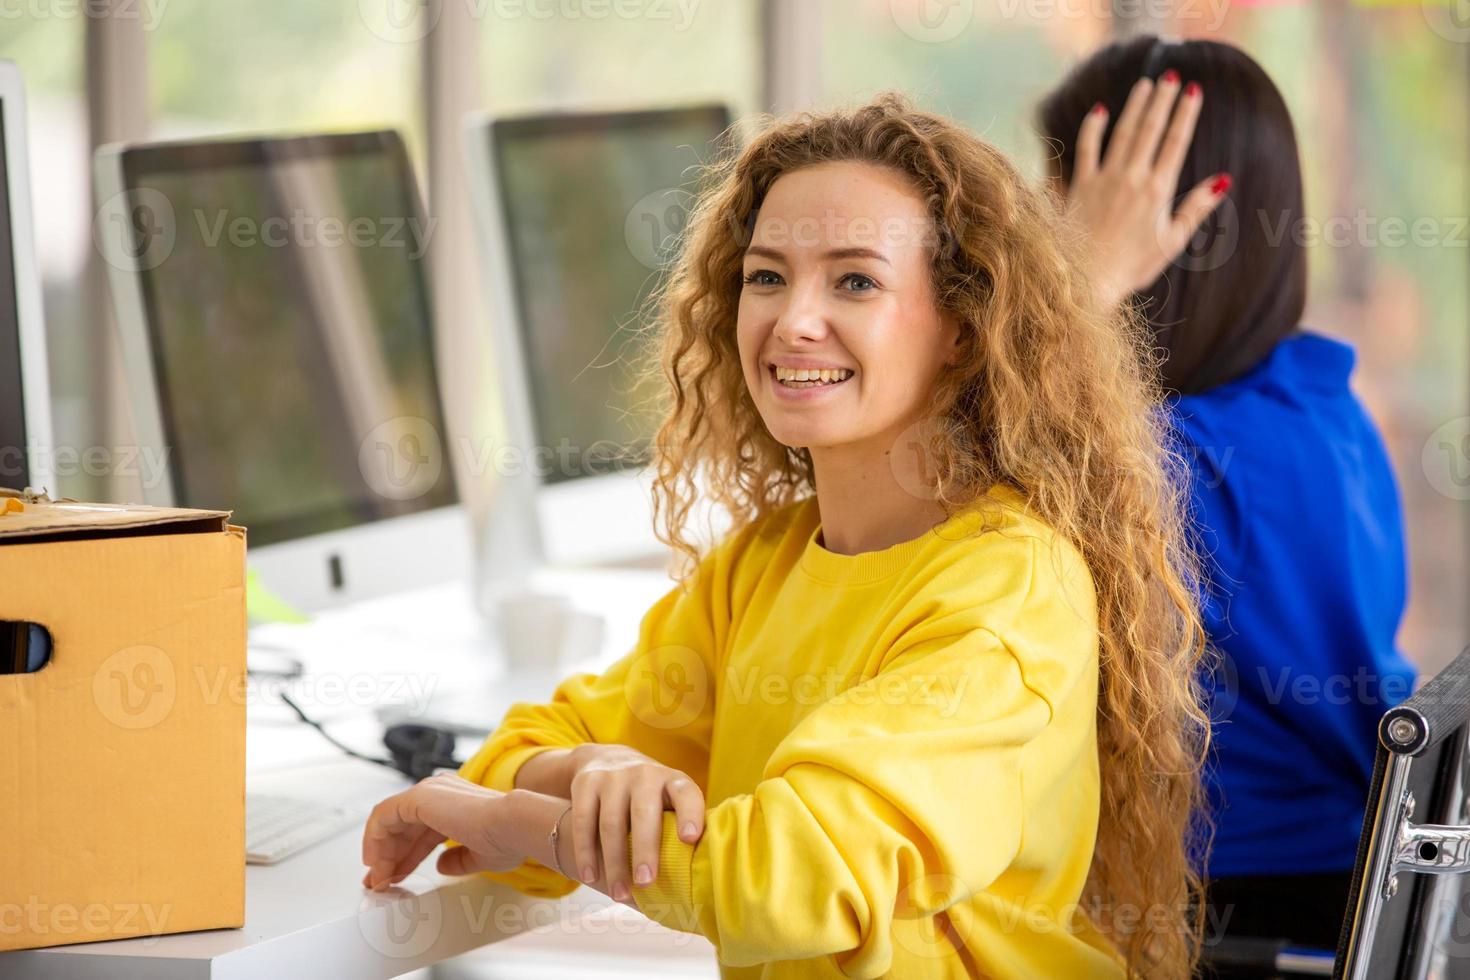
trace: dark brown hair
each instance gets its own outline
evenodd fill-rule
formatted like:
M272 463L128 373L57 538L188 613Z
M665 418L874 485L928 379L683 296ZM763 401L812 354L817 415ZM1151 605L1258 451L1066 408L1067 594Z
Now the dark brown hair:
M1282 96L1262 68L1239 48L1205 39L1171 42L1146 35L1106 46L1078 65L1038 108L1039 129L1057 153L1054 171L1070 183L1074 165L1076 135L1086 113L1099 101L1111 112L1103 152L1132 85L1142 76L1155 78L1172 67L1185 83L1197 81L1205 94L1201 114L1180 177L1178 196L1213 174L1226 171L1234 179L1227 198L1205 223L1188 248L1155 283L1136 294L1162 355L1162 381L1166 388L1186 394L1207 390L1243 375L1260 363L1281 340L1297 328L1305 306L1307 273L1305 248L1295 234L1303 214L1302 178L1293 126Z

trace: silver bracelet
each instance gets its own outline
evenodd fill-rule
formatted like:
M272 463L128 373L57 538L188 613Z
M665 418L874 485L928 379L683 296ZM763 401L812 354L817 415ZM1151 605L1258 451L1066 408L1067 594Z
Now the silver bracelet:
M561 867L558 852L558 845L560 833L560 825L567 813L571 812L573 807L570 803L554 822L548 837L548 841L550 846L553 865L557 873L565 877L569 877Z

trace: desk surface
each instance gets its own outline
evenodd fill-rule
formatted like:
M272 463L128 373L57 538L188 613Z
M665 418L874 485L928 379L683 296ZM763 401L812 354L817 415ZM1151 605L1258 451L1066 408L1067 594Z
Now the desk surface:
M437 874L432 854L418 871L389 893L371 894L361 888L360 825L273 866L246 866L246 926L239 928L0 953L0 974L8 978L147 980L297 976L307 963L311 977L359 979L396 976L549 923L579 918L606 905L573 895L559 901L530 898L480 877L452 878ZM292 688L309 713L322 718L333 734L362 751L381 752L381 728L372 710L396 692L412 699L442 690L480 692L491 724L516 700L547 698L565 667L508 672L492 635L470 606L468 588L452 587L386 599L322 615L310 624L253 629L250 643L275 647L302 659L308 674ZM409 784L389 769L347 758L292 716L269 687L248 685L247 790L298 796L359 808L364 817L375 802ZM540 572L536 587L565 591L579 607L605 615L608 624L601 654L576 667L595 669L631 649L642 612L671 585L660 573L620 571Z

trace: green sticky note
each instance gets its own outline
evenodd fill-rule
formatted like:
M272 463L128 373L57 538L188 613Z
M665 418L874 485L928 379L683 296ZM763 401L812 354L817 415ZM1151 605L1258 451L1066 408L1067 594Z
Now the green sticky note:
M311 618L295 608L267 588L255 570L247 570L246 589L247 615L250 620L257 623L273 622L292 623L296 624L308 622Z

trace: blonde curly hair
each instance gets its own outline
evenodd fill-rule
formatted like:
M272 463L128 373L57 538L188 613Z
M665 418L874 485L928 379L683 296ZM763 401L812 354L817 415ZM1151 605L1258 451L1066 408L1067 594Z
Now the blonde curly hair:
M1205 835L1199 773L1210 739L1198 676L1206 645L1196 606L1197 571L1185 538L1183 463L1170 453L1146 331L1133 312L1104 306L1094 289L1074 237L1047 192L1030 186L1000 152L946 118L914 109L902 95L887 93L858 108L771 119L745 148L708 167L678 253L652 304L651 328L659 350L652 374L663 393L662 422L653 441L656 532L685 559L686 576L701 554L688 525L699 497L728 512L736 529L815 491L809 451L780 444L768 433L744 382L735 329L744 254L762 201L781 174L835 160L865 162L903 173L925 201L939 233L931 270L937 303L963 325L959 356L939 381L928 449L937 474L934 492L948 513L974 501L998 482L1019 489L1035 512L1080 549L1095 581L1100 627L1099 747L1102 816L1083 911L1117 946L1134 976L1188 977L1200 949L1202 888L1195 867Z

